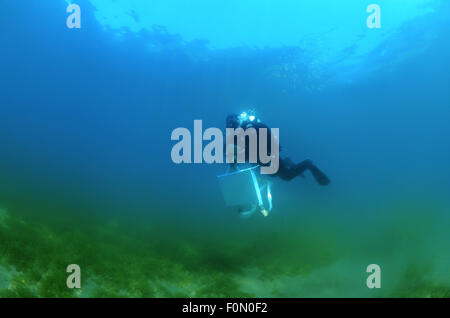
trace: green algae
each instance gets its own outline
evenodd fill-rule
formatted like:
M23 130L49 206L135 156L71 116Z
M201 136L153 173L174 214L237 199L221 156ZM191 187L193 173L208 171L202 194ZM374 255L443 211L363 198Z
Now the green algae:
M3 211L0 226L0 280L0 297L448 297L450 292L450 279L447 272L436 273L436 267L447 268L448 250L443 249L448 243L447 227L441 218L436 219L431 212L440 208L423 205L400 205L391 206L393 214L388 213L370 220L365 219L341 222L336 218L324 223L322 219L294 217L281 231L276 219L269 220L272 226L255 227L246 232L225 224L222 229L208 230L209 226L202 228L187 228L176 225L168 226L165 220L156 221L152 220L135 222L118 219L104 221L100 218L77 217L73 215L67 218L41 214L39 219ZM365 267L372 263L380 263L383 273L382 289L370 291L365 285L366 274ZM70 264L79 264L82 270L82 288L78 290L66 288L66 267Z

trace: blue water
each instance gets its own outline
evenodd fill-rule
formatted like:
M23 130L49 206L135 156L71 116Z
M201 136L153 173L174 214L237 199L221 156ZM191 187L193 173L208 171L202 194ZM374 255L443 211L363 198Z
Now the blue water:
M67 29L66 1L2 1L0 7L0 206L12 223L20 218L30 226L27 231L37 227L54 234L52 244L42 239L41 248L67 240L60 227L98 243L109 223L119 224L114 235L119 245L151 235L152 257L182 268L186 276L169 279L170 288L157 291L134 293L118 282L95 282L109 286L96 294L89 289L81 296L99 295L154 296L286 296L448 296L450 283L448 243L450 172L450 81L449 4L445 1L378 1L382 9L382 29L367 29L367 1L253 1L126 1L76 0L82 10L82 29ZM232 209L225 206L215 177L227 168L223 165L175 165L170 158L172 130L180 126L193 130L194 119L202 119L204 127L224 127L226 115L252 108L270 126L279 128L283 154L298 162L310 157L332 180L328 187L319 187L310 175L288 182L273 180L274 210L269 219L241 220ZM0 264L9 275L0 276L4 281L26 276L32 296L68 296L61 289L56 292L26 271L40 258L29 253L26 267L11 255ZM365 266L378 260L387 272L386 288L372 295L364 285ZM189 275L203 275L198 268L208 268L207 281L226 275L235 285L218 293L218 287L205 289ZM124 251L111 248L101 264L125 275L127 269L111 259ZM413 269L419 283L405 288L398 274ZM0 228L3 239L21 238L11 227ZM126 252L145 262L149 256L140 254L148 245ZM5 254L21 253L17 247L0 243ZM164 244L184 251L179 258L165 251ZM61 251L55 247L47 260L57 262ZM12 283L8 291L24 297ZM280 263L293 266L273 272ZM252 252L256 264L244 257ZM91 232L86 224L99 224ZM91 275L102 276L99 267ZM401 293L412 288L418 293ZM66 255L63 262L74 262ZM257 245L263 240L266 248Z

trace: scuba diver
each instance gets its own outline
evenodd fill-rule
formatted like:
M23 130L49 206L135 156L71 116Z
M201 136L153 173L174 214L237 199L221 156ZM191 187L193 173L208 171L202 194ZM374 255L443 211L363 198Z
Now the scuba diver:
M279 157L279 170L271 176L276 176L284 180L289 181L299 176L304 177L304 172L309 170L318 184L322 186L326 186L330 183L330 179L318 167L314 165L312 161L308 159L296 164L289 158L283 158ZM271 140L270 129L267 125L263 124L252 112L251 114L244 112L239 115L228 115L226 119L226 128L234 128L232 129L242 128L244 131L249 128L254 128L258 133L260 128L267 128L267 137L269 141ZM249 143L246 141L246 154L250 153L248 152ZM235 164L231 164L231 168L235 168ZM258 158L258 164L262 165L259 160L259 155ZM246 155L246 161L248 161L248 156ZM272 143L268 142L268 146ZM267 150L270 154L270 149Z

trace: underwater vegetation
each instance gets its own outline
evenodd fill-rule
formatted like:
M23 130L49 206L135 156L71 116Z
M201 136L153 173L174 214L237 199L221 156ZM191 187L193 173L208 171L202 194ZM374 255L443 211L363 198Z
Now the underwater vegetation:
M260 228L246 224L250 229L246 232L229 229L212 230L184 228L159 221L141 223L124 219L105 222L95 218L41 215L39 220L2 209L0 215L0 297L7 297L394 297L450 297L448 234L447 226L442 219L433 218L433 208L425 205L391 204L396 217L355 220L353 226L335 219L325 223L318 217L291 219L285 231L279 232L264 226ZM372 262L380 264L383 274L381 290L370 290L365 285L365 267ZM79 264L82 271L82 289L68 289L66 285L66 266L73 263ZM278 223L275 217L269 222Z

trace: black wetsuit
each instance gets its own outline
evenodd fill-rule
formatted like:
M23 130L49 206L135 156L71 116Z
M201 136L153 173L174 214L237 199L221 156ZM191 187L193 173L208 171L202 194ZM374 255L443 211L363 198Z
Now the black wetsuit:
M330 180L319 168L314 165L312 161L308 159L296 164L294 164L290 158L283 158L279 155L279 167L278 172L272 175L280 178L284 180L289 181L299 176L302 176L307 169L311 172L318 184L325 186L329 184ZM270 128L266 125L259 122L252 122L248 121L240 124L236 119L238 117L234 115L229 115L227 118L227 128L242 128L245 130L251 127L255 129L258 134L260 128L267 128L267 152L269 156L271 152L270 146L272 146ZM249 160L249 141L247 138L245 152L247 163ZM267 164L263 164L259 159L259 150L258 152L258 164L263 165L269 165Z

